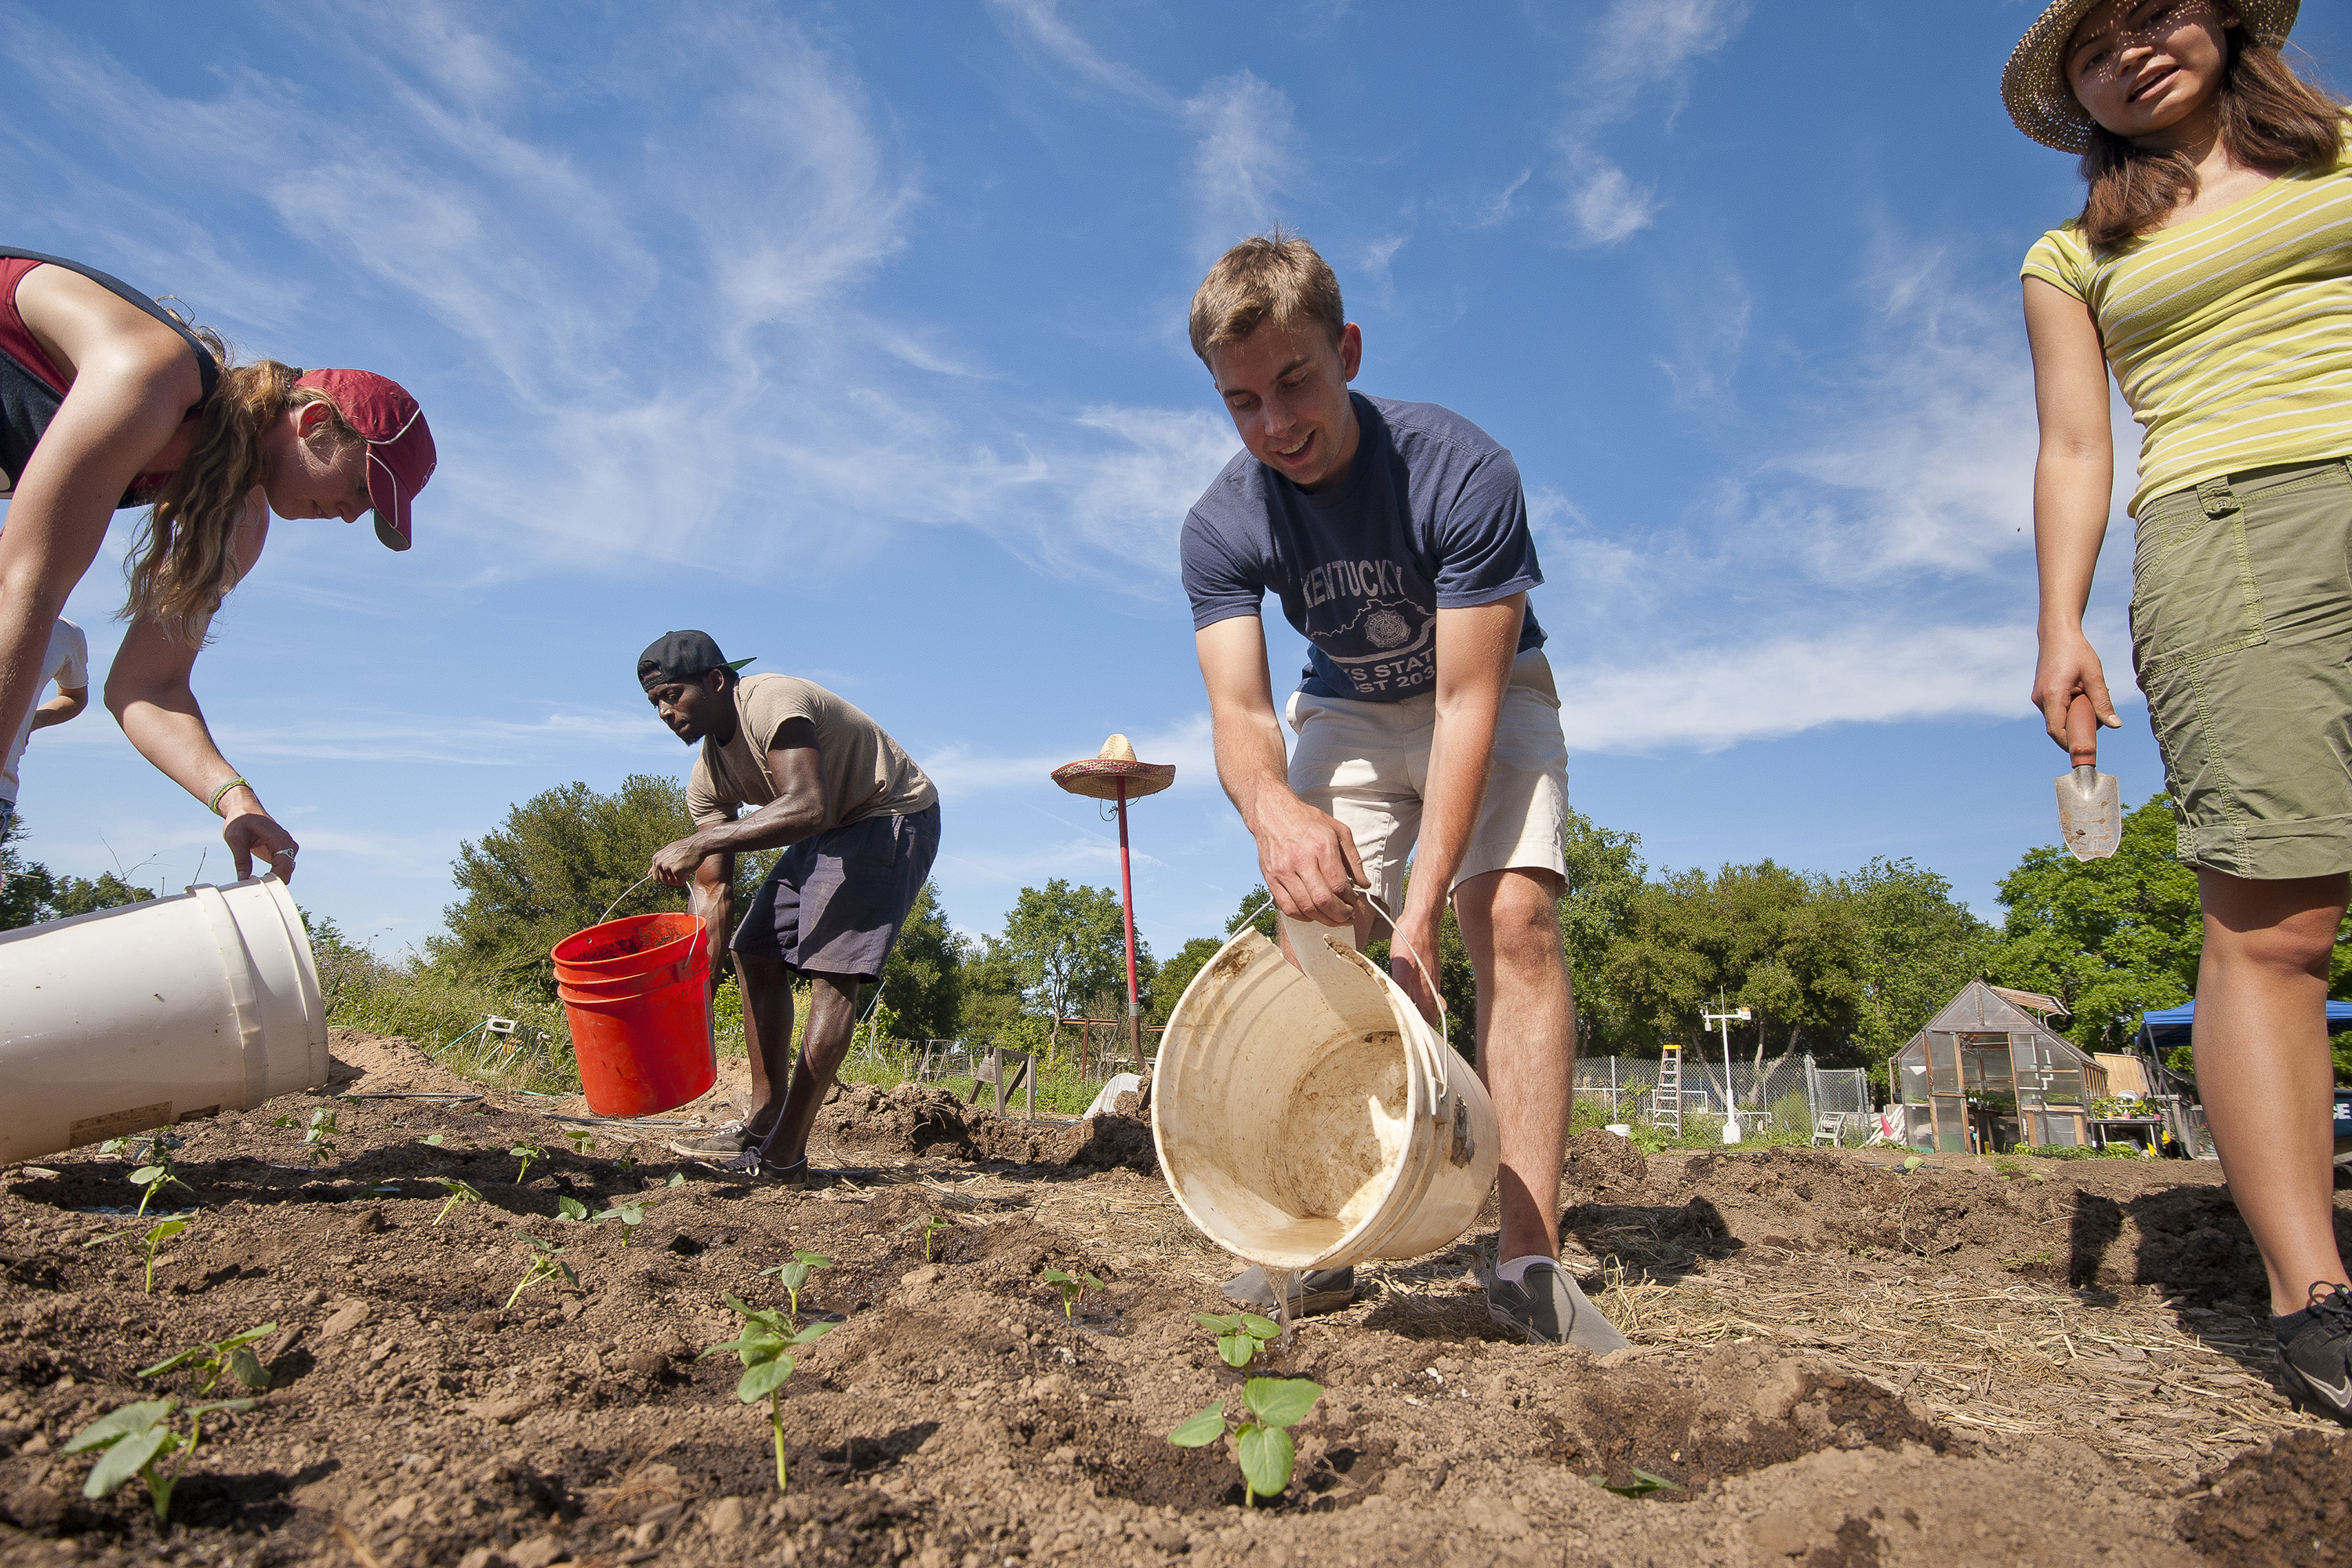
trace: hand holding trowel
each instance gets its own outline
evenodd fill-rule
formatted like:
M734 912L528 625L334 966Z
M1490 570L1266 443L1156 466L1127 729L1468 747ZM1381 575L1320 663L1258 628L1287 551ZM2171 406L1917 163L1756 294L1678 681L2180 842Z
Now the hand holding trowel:
M2054 780L2062 836L2066 847L2081 861L2113 857L2119 845L2121 823L2119 784L2115 776L2096 770L2096 751L2099 724L2089 696L2079 693L2074 697L2067 714L2066 737L2074 769Z

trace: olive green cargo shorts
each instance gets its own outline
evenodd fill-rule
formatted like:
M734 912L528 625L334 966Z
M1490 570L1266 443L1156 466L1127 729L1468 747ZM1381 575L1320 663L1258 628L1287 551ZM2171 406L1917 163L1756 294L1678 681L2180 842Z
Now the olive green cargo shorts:
M2284 879L2352 869L2352 468L2341 460L2256 470L2157 498L2138 522L2131 611L2135 668L2148 704L2178 824L2178 858L2190 865L2252 879Z

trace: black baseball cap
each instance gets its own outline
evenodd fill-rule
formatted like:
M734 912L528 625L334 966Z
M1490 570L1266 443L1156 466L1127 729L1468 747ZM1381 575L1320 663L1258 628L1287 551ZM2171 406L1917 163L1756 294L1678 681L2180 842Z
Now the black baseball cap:
M645 648L636 666L641 686L647 690L663 684L695 681L712 669L722 668L738 672L756 657L729 661L710 636L699 630L682 630L667 633Z

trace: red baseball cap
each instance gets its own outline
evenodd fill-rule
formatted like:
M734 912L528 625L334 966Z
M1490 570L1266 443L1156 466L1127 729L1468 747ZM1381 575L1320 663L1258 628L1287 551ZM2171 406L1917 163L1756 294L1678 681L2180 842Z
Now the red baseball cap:
M398 552L411 548L411 498L425 486L436 464L436 453L430 429L416 401L394 381L364 370L332 368L310 370L294 384L324 393L349 424L366 440L369 448L368 488L377 535L385 546Z

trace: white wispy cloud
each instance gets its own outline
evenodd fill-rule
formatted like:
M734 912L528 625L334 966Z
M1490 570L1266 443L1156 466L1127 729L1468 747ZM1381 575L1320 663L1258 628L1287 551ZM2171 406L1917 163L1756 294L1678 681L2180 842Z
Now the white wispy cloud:
M1204 258L1214 256L1248 233L1263 230L1282 216L1280 201L1293 190L1304 168L1304 148L1289 96L1248 70L1210 81L1185 106L1186 117L1197 132L1191 181L1197 210L1195 247Z
M925 752L920 760L923 767L945 793L968 794L998 791L1034 792L1058 766L1095 754L1102 738L1073 733L1066 753L1005 754L957 744ZM1177 771L1172 791L1188 793L1217 789L1210 715L1202 710L1173 726L1129 737L1139 759L1148 763L1174 764Z
M1654 223L1661 204L1653 185L1639 182L1601 147L1608 131L1632 117L1644 91L1665 85L1679 98L1693 63L1727 44L1747 18L1750 0L1614 0L1593 20L1568 91L1570 109L1556 139L1561 157L1560 176L1566 190L1565 211L1579 244L1606 247L1622 242Z
M1041 55L1064 68L1081 83L1112 92L1163 112L1180 111L1181 101L1133 68L1103 56L1062 19L1056 0L988 0L988 8L1001 28L1026 51Z

